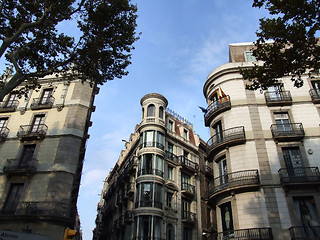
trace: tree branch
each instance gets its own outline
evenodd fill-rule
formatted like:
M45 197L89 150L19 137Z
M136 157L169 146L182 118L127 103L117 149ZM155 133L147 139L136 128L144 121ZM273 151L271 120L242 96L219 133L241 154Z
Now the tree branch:
M1 14L6 1L7 0L2 0L2 1L0 5L0 14Z

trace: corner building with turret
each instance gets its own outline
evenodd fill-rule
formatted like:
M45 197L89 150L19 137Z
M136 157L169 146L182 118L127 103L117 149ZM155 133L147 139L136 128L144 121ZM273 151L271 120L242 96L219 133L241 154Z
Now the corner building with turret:
M206 153L205 142L198 137L194 132L191 124L167 108L168 102L164 96L156 93L151 93L144 96L140 101L142 108L142 122L136 126L135 131L125 145L126 149L122 151L120 156L112 171L108 175L102 193L102 197L98 207L98 212L93 239L100 240L106 239L117 240L138 240L153 239L157 240L166 239L170 240L179 239L189 240L202 238L202 226L207 224L206 218L202 221L202 213L206 217L206 195L200 191L201 179L207 178L205 171L204 162Z
M253 44L241 43L229 45L229 62L220 66L210 73L203 88L204 94L208 104L205 114L205 126L210 127L211 137L207 143L207 158L213 165L213 173L214 177L209 186L208 197L208 205L215 210L212 214L217 222L217 233L213 232L208 233L212 239L295 239L320 239L320 197L319 193L320 179L319 169L320 163L320 130L319 126L320 80L319 71L303 76L304 84L302 88L294 88L290 76L279 79L274 86L270 87L265 91L254 91L246 90L246 83L238 70L253 67L254 63L259 64L252 55Z

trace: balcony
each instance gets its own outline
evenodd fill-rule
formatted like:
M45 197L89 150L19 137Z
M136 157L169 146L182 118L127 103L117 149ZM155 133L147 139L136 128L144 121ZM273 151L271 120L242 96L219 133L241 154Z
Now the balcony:
M44 98L33 98L33 100L30 107L33 111L34 110L45 109L52 108L55 98L51 96L52 97Z
M208 177L212 178L213 176L213 169L207 165L204 165L204 171L207 177Z
M16 111L17 105L18 107L19 101L17 100L15 100L9 103L7 102L0 102L0 113L11 112L12 112Z
M138 177L142 175L156 175L162 177L163 177L163 171L156 169L140 169L137 174Z
M193 198L195 195L195 186L192 185L188 183L182 182L181 187L181 193L185 196L191 198Z
M7 127L4 127L0 128L0 142L4 141L7 137L9 133L9 129Z
M154 142L144 142L139 145L139 149L145 148L148 147L154 147L158 148L162 150L164 150L164 145L162 143Z
M231 109L231 104L230 97L228 96L221 98L214 102L213 102L207 107L206 112L204 115L205 125L206 127L210 126L211 121L219 114L230 109Z
M196 163L190 160L186 157L184 156L180 156L179 159L179 161L181 165L183 168L192 172L198 172L199 167L198 163Z
M260 185L259 175L258 170L247 170L243 171L239 171L220 176L214 179L213 182L213 186L209 188L209 198L212 198L217 196L220 194L231 191L238 191L238 192L251 190L252 189L257 189Z
M208 140L207 145L207 157L208 159L212 159L213 155L225 148L228 147L245 143L246 139L245 134L245 130L243 126L239 126L241 127L236 127L228 129L214 135Z
M186 224L193 225L196 223L196 214L189 211L182 211L181 220L182 222Z
M166 153L165 158L166 156L166 159L171 161L172 162L176 163L176 164L180 163L179 159L180 158L171 152L167 151L164 153Z
M297 167L295 168L283 168L279 169L278 174L279 172L280 181L282 185L293 185L312 184L310 185L320 184L320 173L318 167Z
M294 226L290 228L289 227L290 237L291 235L291 240L316 240L320 239L320 226Z
M40 125L21 125L19 130L17 134L18 138L20 138L20 140L38 140L43 139L46 135L48 129L47 125L43 124L38 124Z
M16 209L11 209L4 207L0 213L1 219L5 220L9 218L25 218L28 220L36 218L43 219L48 219L66 221L70 216L69 211L70 207L69 204L59 202L43 201L29 201L27 202L20 202Z
M272 240L273 238L272 232L271 228L253 228L249 229L241 229L217 233L215 238L213 239L220 240L232 239L235 240Z
M313 103L316 104L320 103L320 95L319 90L311 89L310 88L309 93L310 95Z
M30 159L32 160L22 162L21 159L7 159L7 163L5 165L3 169L3 172L8 175L13 174L31 174L35 172L36 170L36 164L37 160L34 158Z
M292 103L292 99L290 91L276 91L272 92L268 91L263 95L265 95L265 99L267 104L267 106L278 106L291 105Z
M302 123L289 123L285 124L272 124L270 128L273 136L274 140L279 141L288 141L301 140L303 139L305 134L304 131Z

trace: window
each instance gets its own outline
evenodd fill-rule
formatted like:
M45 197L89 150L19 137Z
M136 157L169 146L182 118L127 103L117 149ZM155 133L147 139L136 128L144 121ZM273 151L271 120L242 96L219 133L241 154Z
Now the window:
M22 157L21 155L20 164L18 165L23 166L29 166L32 160L36 146L35 144L30 144L32 145L24 145L23 148Z
M164 161L162 157L160 155L156 155L156 164L155 162L156 169L155 174L159 176L163 177L163 161Z
M188 140L188 130L184 129L183 134L183 138L186 140Z
M276 85L268 87L268 92L271 100L275 101L280 100L284 99L283 98L282 91L283 93L282 85Z
M160 106L159 109L159 118L162 119L163 119L163 113L164 111L162 106Z
M155 138L154 140L155 135L155 131L146 131L145 134L145 147L152 147L154 146Z
M283 156L287 170L289 176L305 176L305 172L303 166L304 166L299 148L300 147L290 147L286 148L283 148L282 150Z
M168 169L167 173L168 171L168 179L173 180L173 168L170 166L168 166L167 171Z
M35 115L32 125L31 132L38 132L43 129L45 115L43 114L39 115Z
M251 51L245 51L244 53L245 61L248 62L253 61L257 61L255 56L253 56L253 52Z
M8 118L0 118L0 134L1 134L6 132L6 128L8 120Z
M289 117L288 113L274 113L275 122L277 127L277 131L280 133L288 133L292 132L292 128Z
M163 191L163 187L161 184L150 182L142 182L141 184L137 184L136 198L136 202L135 206L136 208L141 207L149 207L162 208L162 204L163 200L162 197Z
M145 154L141 157L139 158L138 175L138 176L148 174L154 174L163 177L163 159L160 155L150 154Z
M4 212L7 213L14 213L17 208L18 205L21 198L24 185L25 184L11 184L9 191L9 193L3 209Z
M214 141L213 143L217 144L223 141L223 136L222 125L221 121L219 121L213 126L214 136L212 139L212 141Z
M233 223L233 219L232 215L231 202L227 202L218 207L220 207L221 219L222 223L223 235L225 237L232 235L233 235L233 228L234 230Z
M228 174L227 165L227 161L225 157L222 157L222 158L218 160L217 165L218 169L218 173L220 185L225 184L228 182Z
M157 132L157 147L163 150L164 150L164 134L160 132Z
M152 104L150 104L147 109L147 117L154 117L155 115L155 106Z
M173 131L173 123L174 125L173 121L169 120L168 125L168 127L169 131Z
M182 190L186 190L191 192L191 176L188 175L184 173L181 173L181 188Z
M11 107L15 106L15 104L18 98L17 94L11 93L13 94L10 94L8 98L5 106L8 108Z
M318 81L311 81L312 86L315 91L315 92L317 96L320 96L320 80L316 80Z
M190 201L186 199L182 198L182 218L189 218L191 213L191 201Z
M181 240L192 240L192 229L187 227L183 227L183 239Z
M166 240L175 240L175 234L174 227L170 222L168 225L167 223L166 232Z
M42 105L48 104L50 103L50 99L52 96L53 88L48 88L50 89L44 89L39 103Z
M167 200L166 204L168 208L173 208L173 194L168 192L167 193Z
M168 151L169 153L173 153L173 144L169 142L168 143Z
M138 239L142 240L147 239L162 239L162 230L161 232L163 222L161 217L149 215L143 215L135 218L135 223L137 227L134 229L137 229L136 237L133 239Z

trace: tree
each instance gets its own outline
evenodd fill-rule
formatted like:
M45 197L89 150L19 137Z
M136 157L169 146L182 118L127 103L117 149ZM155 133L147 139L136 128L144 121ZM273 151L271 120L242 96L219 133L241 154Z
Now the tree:
M19 90L19 94L26 94L28 90L37 88L41 83L39 79L51 74L60 74L70 77L76 76L85 81L89 81L94 84L102 84L115 78L120 78L128 73L125 69L130 64L131 52L134 48L133 44L138 38L136 31L137 7L128 0L0 0L0 7L0 51L0 59L8 65L7 69L0 78L0 101L2 101L5 95L11 92L19 85L24 82L23 87ZM68 29L69 34L79 30L79 37L69 36L65 33L59 32L59 25L72 20L76 25L76 29Z
M257 60L263 61L263 64L254 64L254 67L242 70L241 73L245 79L249 81L247 88L253 90L259 89L264 90L269 86L274 85L277 79L286 76L290 76L295 87L301 87L303 84L302 74L310 74L314 71L319 71L320 67L320 42L316 35L319 34L320 26L320 0L254 0L252 7L265 7L269 12L271 18L264 18L260 19L260 30L256 32L257 39L253 53Z

